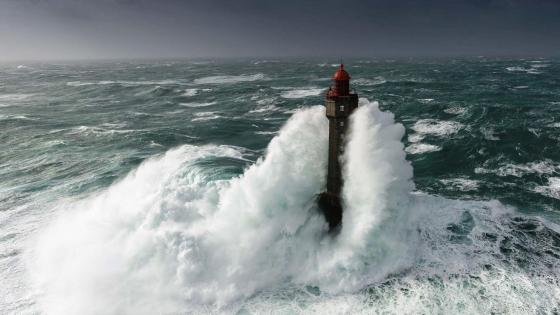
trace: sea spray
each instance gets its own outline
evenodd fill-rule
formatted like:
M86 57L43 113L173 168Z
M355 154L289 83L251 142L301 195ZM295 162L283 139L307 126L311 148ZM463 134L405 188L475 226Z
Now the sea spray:
M416 240L413 222L414 213L410 212L410 194L414 188L412 180L413 172L412 167L407 160L402 141L405 131L401 124L395 123L393 113L380 111L377 102L370 103L365 99L360 99L360 106L352 116L346 148L343 158L343 170L344 182L343 191L344 213L341 232L337 240L337 249L350 254L349 260L344 265L350 281L344 285L356 289L366 284L381 280L388 274L412 263L412 257L405 252L413 247Z
M192 222L196 222L207 215L208 204L214 204L215 192L221 181L214 181L200 168L196 166L196 162L207 157L241 158L241 153L233 148L220 146L181 146L158 158L148 160L122 180L100 193L87 199L67 204L60 204L60 216L37 237L37 243L30 257L31 276L38 287L41 305L46 314L148 314L156 312L166 313L176 311L183 306L184 292L180 282L176 275L182 253L188 246L185 233L196 234L196 231L188 230Z
M386 211L390 209L399 213L407 209L409 205L405 202L414 187L412 180L412 167L406 159L402 140L406 129L400 124L395 124L393 113L379 111L377 102L369 103L364 99L360 99L361 106L351 118L351 126L346 150L344 156L344 185L343 192L346 211L343 220L343 226L342 239L363 249L366 235L390 215L395 214Z
M75 203L61 204L61 216L38 237L31 266L35 283L41 292L43 309L49 314L152 314L222 308L235 304L259 292L309 284L329 293L352 292L402 267L403 263L395 263L395 256L405 256L410 226L406 222L408 193L411 189L412 169L406 160L401 141L404 128L395 122L392 114L381 112L376 104L362 100L362 107L354 114L344 160L344 195L346 210L340 236L329 235L327 225L315 204L316 197L325 187L328 126L323 107L315 106L295 113L268 146L266 154L240 176L227 180L220 171L204 169L202 161L209 158L224 157L239 159L243 156L237 149L224 146L184 146L167 152L164 156L146 161L124 179L96 195Z
M180 277L188 280L186 285L198 287L189 293L189 299L204 303L226 304L241 297L247 297L264 288L279 286L313 266L307 263L306 257L313 256L319 237L325 229L325 222L315 208L314 199L325 184L327 134L320 132L328 127L321 105L296 113L268 146L266 156L248 169L241 177L232 179L227 187L221 191L216 211L205 220L206 228L198 252L189 252L185 257L185 273ZM204 269L203 275L195 274L190 271L193 265Z

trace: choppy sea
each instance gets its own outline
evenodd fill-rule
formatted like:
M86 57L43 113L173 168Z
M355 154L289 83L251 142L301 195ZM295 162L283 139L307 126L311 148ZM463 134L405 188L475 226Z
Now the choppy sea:
M328 129L323 104L325 91L338 64L326 59L91 62L0 64L0 314L557 314L560 307L560 61L546 58L506 59L480 57L465 59L346 59L352 87L360 96L360 107L353 115L342 158L345 208L342 230L336 235L327 233L326 224L316 207L315 198L325 187Z

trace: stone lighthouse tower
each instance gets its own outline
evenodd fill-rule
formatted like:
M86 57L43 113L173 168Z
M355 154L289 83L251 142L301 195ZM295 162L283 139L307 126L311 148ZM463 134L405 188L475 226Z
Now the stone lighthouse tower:
M341 171L340 156L344 149L343 144L344 138L348 125L348 117L358 106L358 95L354 93L350 93L350 77L342 63L339 69L334 73L332 80L332 85L329 89L326 95L326 115L329 120L329 138L328 163L327 190L319 196L318 203L323 212L331 230L336 227L341 223L342 217L341 189L343 184Z

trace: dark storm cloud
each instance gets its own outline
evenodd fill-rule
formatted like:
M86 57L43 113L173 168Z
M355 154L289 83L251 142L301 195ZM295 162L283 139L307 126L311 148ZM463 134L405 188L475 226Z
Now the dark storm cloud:
M296 56L378 56L528 54L546 55L557 54L560 48L560 0L476 0L388 1L329 0L317 1L287 0L282 1L256 0L167 0L159 1L137 0L0 0L0 59L130 58L177 57Z

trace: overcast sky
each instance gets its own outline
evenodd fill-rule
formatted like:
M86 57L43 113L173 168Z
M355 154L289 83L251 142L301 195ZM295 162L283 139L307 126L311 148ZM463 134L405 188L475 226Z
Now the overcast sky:
M311 1L297 0L69 0L0 0L0 60L142 58L297 56L324 56L328 57L486 55L560 55L560 0L335 0Z

